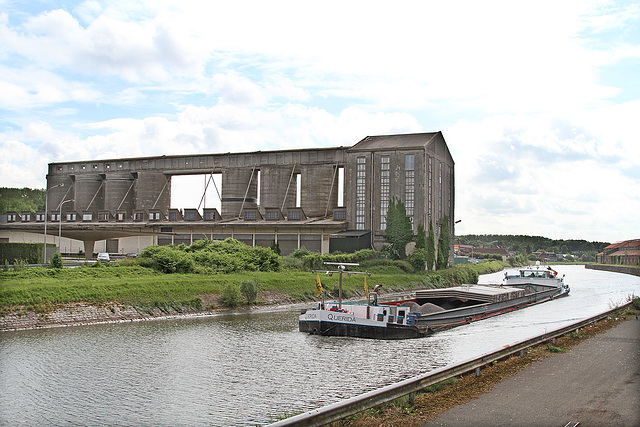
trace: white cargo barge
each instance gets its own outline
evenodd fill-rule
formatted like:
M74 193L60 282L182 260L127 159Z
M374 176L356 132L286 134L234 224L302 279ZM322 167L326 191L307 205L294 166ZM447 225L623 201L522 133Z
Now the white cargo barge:
M345 303L339 302L318 303L317 307L304 311L299 317L299 331L314 334L332 336L344 336L381 339L399 339L423 337L436 331L457 326L550 300L569 293L569 289L563 281L549 280L547 282L523 283L518 287L506 282L501 285L465 285L447 288L416 291L414 296L408 299L378 303L377 293L372 293L373 303Z

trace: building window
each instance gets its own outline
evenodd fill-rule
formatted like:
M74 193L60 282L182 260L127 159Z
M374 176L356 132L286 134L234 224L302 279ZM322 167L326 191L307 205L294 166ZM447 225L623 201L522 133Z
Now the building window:
M137 213L134 213L134 221L143 221L143 213L139 212L135 212Z
M17 219L17 215L15 214L8 214L7 217L8 222L15 222Z
M92 213L83 213L82 221L92 221Z
M267 210L265 214L267 220L278 220L279 218L279 212L276 210Z
M415 155L413 154L406 154L405 157L405 170L415 170Z
M366 197L366 157L358 157L357 160L356 189L356 229L361 230L365 230L365 219Z
M98 220L101 221L108 221L108 213L104 212L100 212L98 215Z
M150 212L149 215L149 219L152 220L160 220L160 212Z
M169 215L169 220L172 221L177 221L178 219L178 213L176 212L170 212Z
M296 210L290 210L292 211L288 211L287 215L289 220L300 220L301 218L301 212Z
M244 219L247 220L256 220L257 218L257 212L255 211L245 211L244 214Z
M433 174L433 159L429 156L428 163L428 206L427 204L428 212L428 216L429 220L431 220L433 212L432 213L432 208L433 186L432 184L433 180L432 181Z
M346 209L338 209L334 210L334 219L337 220L346 220Z
M43 214L36 214L36 221L44 221L44 219L45 215Z
M448 188L447 194L448 206L448 216L451 221L453 218L453 199L451 189L451 184L453 181L453 172L451 167L448 167Z
M415 196L415 154L406 154L405 157L405 207L407 216L410 218L411 222L412 230L414 226L414 218Z
M438 211L439 219L442 219L443 199L443 194L442 183L443 185L442 178L442 162L439 162L439 175L438 179L439 183L439 195L438 193L439 200Z
M21 220L24 222L29 222L31 219L31 215L29 214L22 214L21 216Z
M75 213L67 213L66 216L66 221L72 221L70 222L76 221L77 217L77 214Z
M125 217L125 214L123 213L116 213L116 220L120 222L124 221Z
M387 218L390 194L390 156L386 155L381 156L380 187L380 230L386 230L387 222Z
M189 211L185 212L185 220L192 221L198 220L197 219L197 212L195 211Z

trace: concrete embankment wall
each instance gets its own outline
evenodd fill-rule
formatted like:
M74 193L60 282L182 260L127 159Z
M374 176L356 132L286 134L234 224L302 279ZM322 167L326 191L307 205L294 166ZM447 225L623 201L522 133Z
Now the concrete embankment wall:
M95 306L82 303L71 303L47 313L38 313L26 310L6 313L0 317L0 332L19 330L38 329L43 328L94 324L101 323L112 323L155 319L160 318L183 317L187 315L206 314L211 314L211 311L177 312L173 309L167 309L163 311L157 308L150 309L146 312L133 307L115 304L100 306Z
M584 268L590 269L607 271L621 273L629 274L637 276L640 276L640 268L619 265L597 264L587 264Z

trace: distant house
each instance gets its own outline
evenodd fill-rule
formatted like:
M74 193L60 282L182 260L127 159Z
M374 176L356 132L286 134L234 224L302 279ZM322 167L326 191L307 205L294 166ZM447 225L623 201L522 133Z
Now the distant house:
M535 252L539 261L544 262L555 262L559 261L563 259L563 256L552 252L546 252L542 251L544 252Z
M635 239L633 240L628 240L612 244L604 248L602 252L597 255L597 262L604 264L627 265L640 265L640 239Z
M480 258L486 257L486 255L497 255L501 256L503 260L507 259L510 256L509 251L502 247L491 248L491 247L480 246L475 248L474 249L476 256Z

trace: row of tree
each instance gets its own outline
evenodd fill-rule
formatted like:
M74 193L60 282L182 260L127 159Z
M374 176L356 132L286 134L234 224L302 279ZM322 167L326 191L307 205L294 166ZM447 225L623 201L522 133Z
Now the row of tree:
M387 212L385 236L388 245L385 249L392 259L408 259L417 268L424 270L425 266L430 271L448 267L450 252L450 241L449 220L447 216L443 217L440 226L440 230L436 245L435 233L431 221L429 225L428 234L423 224L418 224L417 234L414 235L411 219L407 216L404 204L394 197L389 203ZM415 250L411 256L407 258L406 249L407 245L415 240Z
M45 191L40 189L20 188L22 189L14 188L0 187L0 214L5 214L9 212L18 212L29 211L33 213L40 210L44 210L45 200Z
M508 250L525 255L528 255L534 252L547 252L563 254L581 255L587 253L597 253L602 251L605 247L611 244L608 242L603 242L580 240L555 240L540 236L512 235L498 235L494 234L482 235L471 235L456 236L456 243L464 245L471 245L475 247L483 246L493 248L502 247Z

